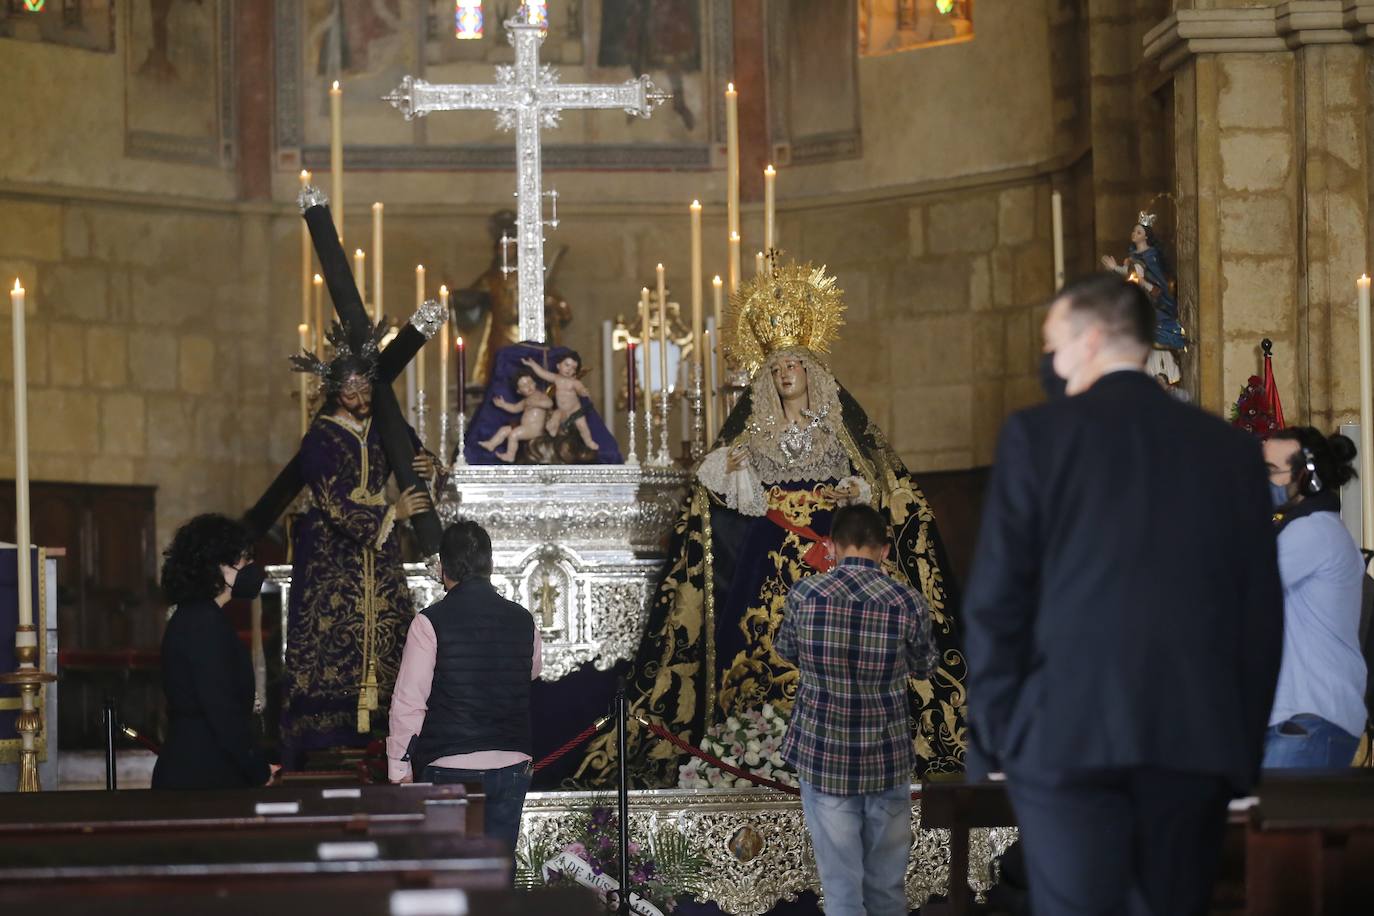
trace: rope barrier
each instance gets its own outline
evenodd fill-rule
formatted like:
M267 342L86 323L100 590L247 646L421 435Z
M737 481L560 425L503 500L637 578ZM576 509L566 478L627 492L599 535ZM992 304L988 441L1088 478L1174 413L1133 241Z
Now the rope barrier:
M663 727L652 722L641 716L636 716L637 721L656 735L672 744L679 749L739 778L742 778L756 785L768 788L791 795L800 795L800 789L766 777L761 777L727 763L711 754L689 744Z
M576 736L534 764L532 769L537 772L553 764L571 751L587 741L609 721L610 716L603 716Z

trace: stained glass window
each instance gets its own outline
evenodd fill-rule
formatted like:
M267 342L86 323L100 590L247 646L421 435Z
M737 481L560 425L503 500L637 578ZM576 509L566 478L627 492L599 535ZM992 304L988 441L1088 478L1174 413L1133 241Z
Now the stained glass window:
M455 17L455 34L457 39L464 40L475 40L483 38L483 13L481 0L456 0Z
M860 53L865 56L878 55L970 40L973 36L973 0L858 0L858 35Z

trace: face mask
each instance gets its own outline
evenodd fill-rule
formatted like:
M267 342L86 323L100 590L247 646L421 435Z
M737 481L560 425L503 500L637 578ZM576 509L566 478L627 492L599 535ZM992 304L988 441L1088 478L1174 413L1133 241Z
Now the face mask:
M265 568L255 562L252 562L239 569L231 589L231 596L237 599L250 600L258 598L266 578Z
M1054 351L1042 354L1038 369L1040 384L1048 399L1052 401L1066 397L1067 381L1059 376L1054 369Z
M1271 481L1268 485L1270 490L1272 505L1276 508L1280 507L1289 501L1289 497L1286 485L1276 484Z

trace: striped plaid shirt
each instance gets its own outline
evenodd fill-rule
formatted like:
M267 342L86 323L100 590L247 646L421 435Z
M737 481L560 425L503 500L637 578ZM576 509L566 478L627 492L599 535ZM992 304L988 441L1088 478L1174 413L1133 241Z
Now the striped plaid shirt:
M849 556L830 572L805 578L790 589L775 646L779 655L797 665L800 673L799 688L781 753L802 779L822 793L842 796L881 792L909 782L913 761L913 737L909 719L908 676L923 680L933 672L937 660L929 609L922 594L884 574L876 562Z

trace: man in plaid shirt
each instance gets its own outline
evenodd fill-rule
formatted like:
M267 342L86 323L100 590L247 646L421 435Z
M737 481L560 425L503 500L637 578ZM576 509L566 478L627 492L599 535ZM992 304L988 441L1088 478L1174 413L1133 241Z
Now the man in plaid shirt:
M911 839L909 786L913 761L913 737L907 705L907 677L927 678L937 664L929 610L921 593L883 574L881 565L890 550L889 531L881 513L868 505L853 505L836 510L830 531L839 564L830 572L803 579L790 590L776 644L778 654L798 665L800 686L781 753L800 776L803 807L824 892L826 916L906 916L904 882Z

